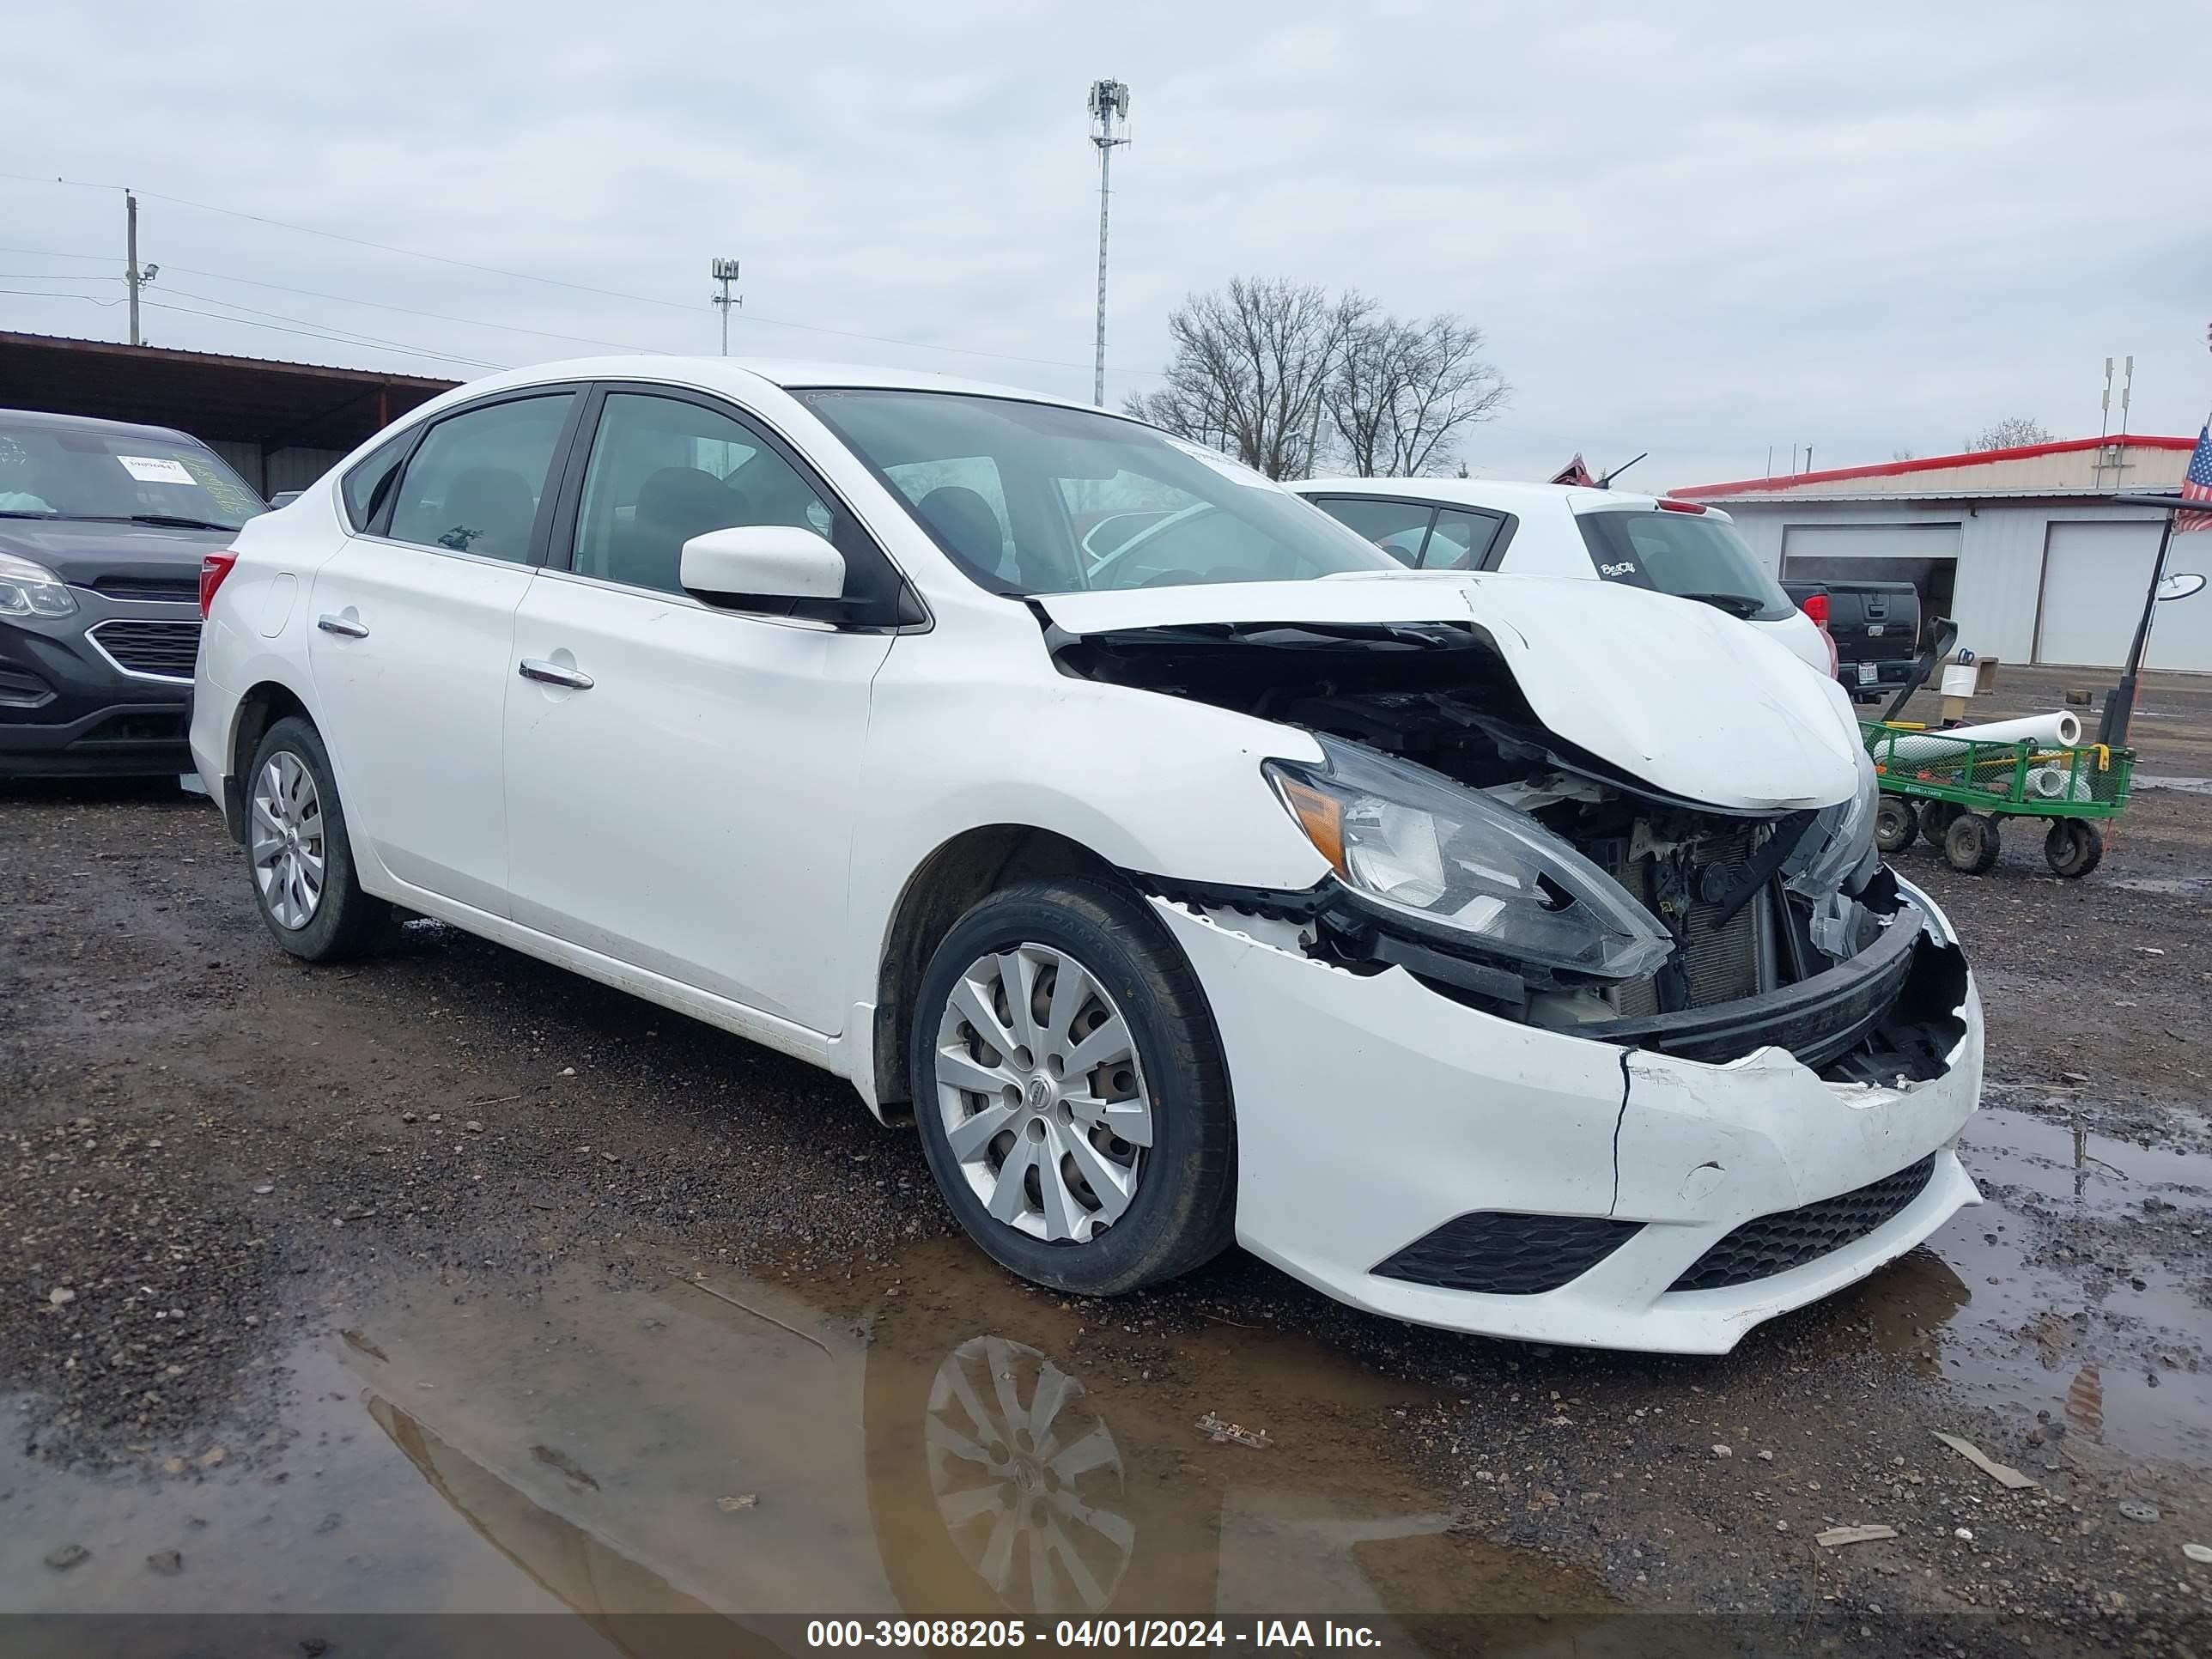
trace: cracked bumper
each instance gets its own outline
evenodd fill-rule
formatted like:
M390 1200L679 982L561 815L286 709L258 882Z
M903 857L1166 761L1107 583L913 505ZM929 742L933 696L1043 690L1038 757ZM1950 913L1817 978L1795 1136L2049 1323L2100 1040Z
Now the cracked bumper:
M1227 1055L1239 1123L1237 1239L1251 1251L1339 1299L1373 1312L1445 1328L1573 1345L1676 1352L1727 1352L1753 1325L1850 1284L1918 1243L1978 1194L1955 1156L1956 1139L1980 1095L1983 1021L1971 981L1962 1011L1966 1029L1941 1077L1896 1089L1826 1083L1778 1048L1715 1065L1539 1030L1480 1013L1433 993L1401 969L1358 975L1263 943L1166 900L1154 902L1205 986ZM1567 1285L1540 1294L1498 1296L1380 1278L1372 1268L1453 1218L1479 1211L1611 1217L1646 1224L1626 1243ZM1870 1232L1802 1266L1741 1285L1687 1292L1668 1288L1711 1247L1744 1222L1855 1190L1936 1152L1934 1176L1911 1204ZM1925 896L1908 891L1945 937L1948 926Z

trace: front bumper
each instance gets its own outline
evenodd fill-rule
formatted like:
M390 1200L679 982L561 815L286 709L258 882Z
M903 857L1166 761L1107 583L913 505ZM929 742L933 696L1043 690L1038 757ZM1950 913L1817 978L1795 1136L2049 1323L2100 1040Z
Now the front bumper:
M113 601L89 590L71 588L80 608L67 618L10 618L0 623L0 777L173 776L194 770L187 741L191 674L158 676L129 672L100 647L93 631L106 623L153 623L172 627L198 623L196 607L149 600Z
M1153 901L1206 987L1230 1067L1240 1129L1237 1237L1249 1249L1341 1300L1376 1313L1445 1328L1574 1345L1688 1352L1726 1352L1753 1325L1847 1285L1914 1246L1978 1194L1954 1154L1960 1131L1979 1100L1984 1028L1971 977L1956 1014L1965 1028L1936 1078L1898 1087L1826 1082L1778 1047L1714 1064L1540 1030L1480 1012L1431 991L1401 969L1360 975L1276 947L1167 900ZM1481 1212L1638 1223L1622 1243L1559 1287L1533 1294L1491 1294L1384 1276L1375 1269L1455 1218ZM1715 1289L1670 1289L1743 1224L1857 1192L1933 1155L1931 1173L1901 1207L1860 1236L1770 1275ZM1932 902L1899 884L1942 942L1955 942Z

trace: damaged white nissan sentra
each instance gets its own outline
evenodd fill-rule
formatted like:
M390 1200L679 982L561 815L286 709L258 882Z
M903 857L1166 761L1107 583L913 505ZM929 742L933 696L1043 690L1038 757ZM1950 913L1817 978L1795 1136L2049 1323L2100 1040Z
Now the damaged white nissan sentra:
M1349 1304L1458 1330L1620 1347L1723 1352L1753 1324L1868 1274L1978 1198L1954 1151L1980 1089L1981 1013L1959 942L1936 905L1880 865L1871 838L1875 782L1839 687L1710 607L1610 584L1412 571L1258 475L1131 420L1013 392L868 371L651 358L561 364L474 382L423 407L207 563L191 745L243 845L262 917L287 950L317 959L365 948L402 912L438 918L830 1068L885 1119L912 1117L944 1197L978 1244L1016 1273L1073 1292L1123 1292L1193 1268L1232 1240Z

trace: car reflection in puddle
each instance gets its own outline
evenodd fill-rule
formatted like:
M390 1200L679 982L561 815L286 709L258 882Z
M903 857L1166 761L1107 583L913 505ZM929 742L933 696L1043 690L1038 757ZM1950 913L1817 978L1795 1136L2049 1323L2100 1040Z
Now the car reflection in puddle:
M2175 1271L2183 1237L2200 1237L2212 1205L2212 1157L2138 1146L2089 1132L2079 1119L1988 1106L1968 1123L1965 1158L1990 1204L1963 1213L1857 1292L1878 1346L1950 1381L1978 1402L2020 1407L2041 1413L2051 1440L2069 1435L2123 1452L2212 1467L2212 1373L2203 1349L2205 1282Z
M1603 1613L1617 1605L1593 1579L1455 1528L1452 1498L1404 1469L1401 1409L1421 1397L1316 1346L1273 1333L1219 1328L1155 1336L1137 1303L1066 1303L1014 1284L950 1243L902 1258L900 1285L838 1298L671 1261L642 1264L666 1277L642 1294L556 1285L524 1302L453 1297L442 1285L368 1314L345 1358L366 1384L369 1413L444 1501L514 1565L628 1652L659 1651L664 1613L708 1613L738 1620L801 1610L869 1617L1271 1616L1301 1608L1367 1620L1419 1647L1424 1614L1522 1613L1528 1640L1558 1639L1559 1613ZM1208 1438L1201 1416L1267 1436L1264 1447ZM1513 1644L1511 1619L1485 1638Z

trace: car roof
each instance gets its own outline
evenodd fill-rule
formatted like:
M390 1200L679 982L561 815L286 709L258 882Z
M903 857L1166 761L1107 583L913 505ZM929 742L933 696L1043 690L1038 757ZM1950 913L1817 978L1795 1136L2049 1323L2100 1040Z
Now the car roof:
M1653 509L1660 498L1650 494L1526 481L1422 477L1339 477L1290 481L1288 487L1300 494L1358 494L1483 507L1520 514L1547 509L1560 503L1577 514L1593 511ZM1726 520L1729 514L1708 506L1706 513Z
M1030 389L903 368L835 361L659 355L632 355L586 358L540 363L471 380L458 390L465 395L569 380L672 380L737 392L755 389L763 382L784 390L852 388L942 392L997 397L1087 410L1092 405Z
M93 431L119 437L155 438L202 445L202 441L182 431L170 428L54 412L0 407L0 426L31 427L49 429Z

